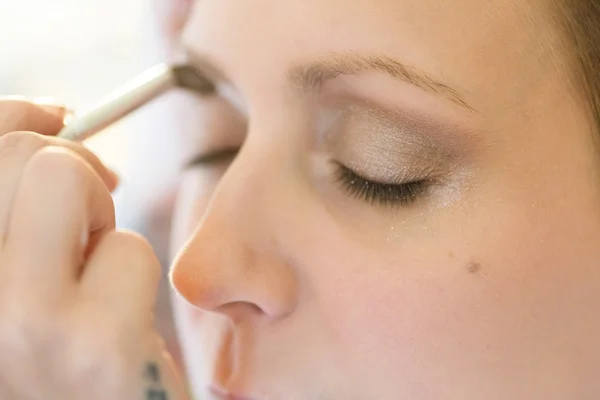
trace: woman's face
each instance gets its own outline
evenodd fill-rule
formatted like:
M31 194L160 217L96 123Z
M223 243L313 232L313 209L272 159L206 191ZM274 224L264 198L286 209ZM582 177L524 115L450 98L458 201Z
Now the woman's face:
M172 246L179 251L171 276L178 293L177 316L192 383L197 392L228 393L259 400L500 399L587 399L600 392L600 264L600 180L590 121L562 58L562 42L543 1L413 0L199 0L182 37L193 61L218 83L221 94L211 99L180 98L181 109L197 122L181 130L191 162L182 175Z

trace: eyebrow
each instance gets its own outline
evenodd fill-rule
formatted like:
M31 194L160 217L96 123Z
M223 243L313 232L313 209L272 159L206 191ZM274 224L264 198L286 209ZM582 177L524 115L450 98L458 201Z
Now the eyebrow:
M294 85L305 91L318 91L328 82L340 76L356 75L371 72L381 72L420 88L424 91L444 97L458 105L471 111L475 111L456 87L438 80L415 67L400 62L384 55L364 55L356 53L334 53L319 59L293 66L287 73L288 80ZM225 76L209 58L195 53L191 48L186 48L186 53L191 61L200 68L208 73L208 77L220 80L227 81Z
M229 162L234 159L239 151L239 148L224 148L211 151L201 154L197 155L191 159L184 163L184 167L188 168L200 165L215 164L223 162Z
M295 66L289 72L289 79L299 87L309 90L318 90L329 81L343 75L355 75L370 72L382 72L434 94L441 95L473 112L474 110L456 88L435 79L416 68L399 62L387 56L377 55L363 55L351 53L345 54L333 54L328 57L302 65Z

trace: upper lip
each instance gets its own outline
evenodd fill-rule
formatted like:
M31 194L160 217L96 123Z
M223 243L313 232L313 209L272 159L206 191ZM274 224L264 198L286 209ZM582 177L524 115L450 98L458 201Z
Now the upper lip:
M256 398L240 394L231 393L217 386L211 386L210 389L211 394L218 400L258 400Z

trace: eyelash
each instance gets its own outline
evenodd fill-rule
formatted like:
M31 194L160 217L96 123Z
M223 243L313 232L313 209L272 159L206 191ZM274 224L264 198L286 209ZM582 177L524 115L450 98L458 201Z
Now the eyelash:
M370 180L359 175L349 168L337 162L337 180L348 193L351 196L368 202L372 204L376 204L384 206L392 205L407 206L415 202L418 198L424 194L428 184L428 180L416 180L398 184L383 183Z

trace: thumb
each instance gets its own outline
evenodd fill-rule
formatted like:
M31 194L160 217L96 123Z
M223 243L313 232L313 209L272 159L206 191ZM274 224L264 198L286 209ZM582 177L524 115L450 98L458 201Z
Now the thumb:
M52 100L46 98L40 99L28 100L20 96L0 96L0 107L1 111L0 120L0 135L16 131L30 131L49 136L54 136L63 128L65 117L69 114L69 110L64 106Z
M110 192L114 192L118 186L120 182L120 178L117 172L116 172L112 169L107 167L106 170L108 178L107 179L107 185L108 189Z

